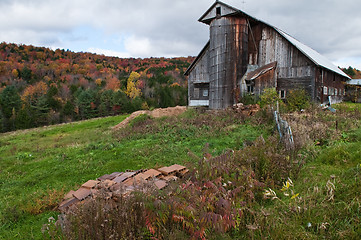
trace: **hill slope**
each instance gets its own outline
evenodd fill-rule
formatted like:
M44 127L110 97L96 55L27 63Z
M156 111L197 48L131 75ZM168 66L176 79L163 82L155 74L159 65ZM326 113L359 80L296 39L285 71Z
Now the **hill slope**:
M4 43L0 43L0 131L8 131L82 119L126 113L141 109L182 105L187 105L187 84L184 72L193 59L192 57L184 58L172 58L124 59L88 53L76 53L58 49L54 51L48 48Z
M1 134L0 143L0 239L42 239L41 226L47 223L49 217L57 217L56 207L60 200L69 190L78 188L80 184L108 173L130 169L138 169L168 165L176 163L199 169L193 179L204 177L201 182L202 186L189 191L206 191L187 196L187 189L180 190L180 201L194 208L182 208L178 209L190 223L197 221L207 227L207 239L217 235L221 239L245 239L254 238L287 239L296 237L304 239L324 238L356 238L361 232L359 221L361 217L360 208L361 165L360 136L361 123L360 119L361 107L356 104L334 105L337 110L336 114L312 109L302 114L291 114L287 116L295 136L297 152L291 153L285 151L274 136L271 116L262 111L255 116L250 117L231 111L208 112L202 113L190 110L177 117L154 119L142 116L131 121L129 126L117 132L111 132L110 127L119 123L128 116L119 116L96 119L61 125ZM236 197L230 208L222 209L240 214L232 222L216 222L212 225L198 218L207 212L221 214L213 204L223 194ZM215 168L210 169L202 157L217 156L230 149L235 156L227 160L224 166L241 166L241 169L216 167L224 162L217 160ZM237 191L213 192L212 183L216 184L224 178L227 189L236 187L226 181L238 182L244 185ZM165 226L174 226L178 233L186 239L195 234L191 227L183 228L180 222L174 221ZM159 223L162 230L160 234L172 234L171 229L163 227L161 218L154 216L154 224ZM277 199L263 199L265 190L270 188L274 189ZM286 188L286 193L282 186L289 176L294 182ZM207 204L207 208L195 208L196 204ZM229 226L227 232L216 232L225 226ZM167 214L167 208L158 210L163 214ZM231 175L225 171L240 171ZM197 168L203 161L204 168ZM190 151L194 153L191 157L187 154ZM210 202L203 202L206 197Z

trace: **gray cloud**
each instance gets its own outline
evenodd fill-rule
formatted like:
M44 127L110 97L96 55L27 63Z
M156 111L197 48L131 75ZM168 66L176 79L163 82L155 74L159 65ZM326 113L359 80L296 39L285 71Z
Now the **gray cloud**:
M95 29L100 29L106 34L118 35L120 39L124 39L125 50L123 54L136 57L157 56L185 56L198 54L208 39L208 27L196 21L215 1L201 0L196 1L188 0L179 1L157 0L148 1L142 0L129 0L125 1L113 0L94 1L78 0L19 0L7 1L1 0L0 5L2 12L0 20L4 24L0 25L0 41L23 43L31 43L35 45L55 46L59 45L71 49L71 41L78 41L70 38L80 26L89 26ZM361 18L356 0L345 0L341 1L331 0L318 1L308 0L297 0L293 1L285 0L246 0L243 5L240 0L224 0L229 4L245 11L255 17L282 29L304 43L318 51L334 61L347 58L361 59ZM65 34L69 35L68 42L64 42L60 36ZM119 49L107 49L108 52L119 52ZM101 47L95 45L91 48L97 49Z

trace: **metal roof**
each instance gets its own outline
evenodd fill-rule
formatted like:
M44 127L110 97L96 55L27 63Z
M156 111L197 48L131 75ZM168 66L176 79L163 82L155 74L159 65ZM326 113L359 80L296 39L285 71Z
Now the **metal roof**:
M273 27L273 28L297 48L311 60L317 65L323 67L332 71L338 73L338 74L350 79L350 77L337 67L329 60L325 57L316 51L302 43L283 31L275 27Z
M197 56L195 60L193 61L184 74L184 75L188 76L198 62L203 56L206 51L209 47L210 45L210 41L208 41L204 47Z

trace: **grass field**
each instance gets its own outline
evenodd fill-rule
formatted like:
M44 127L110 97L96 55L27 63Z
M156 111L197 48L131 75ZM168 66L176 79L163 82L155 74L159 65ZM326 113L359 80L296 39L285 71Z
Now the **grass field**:
M0 138L0 224L0 239L41 239L42 235L40 230L50 216L57 217L56 207L62 197L70 190L75 188L90 179L95 179L103 174L130 169L140 169L168 165L176 163L183 164L191 160L188 156L189 150L199 155L207 142L214 154L219 154L226 149L240 148L244 140L253 140L261 134L266 134L265 129L259 129L255 126L238 124L232 119L225 121L221 119L213 119L226 122L215 130L212 123L208 122L197 126L192 125L184 126L182 122L173 118L157 120L158 126L157 132L145 129L145 131L138 134L124 131L123 137L114 135L110 128L123 120L127 116L117 116L99 119L2 134ZM192 119L195 111L185 113L183 119Z
M130 169L134 170L173 164L186 164L195 160L187 155L189 151L201 157L205 144L209 145L210 153L216 156L228 149L239 150L262 135L266 138L271 135L274 128L273 123L259 116L242 119L228 112L213 114L190 110L179 117L152 119L141 117L132 122L130 127L114 134L110 128L127 117L118 116L15 132L0 135L0 239L42 239L41 227L48 222L48 218L57 216L56 208L63 195L90 179L95 179L104 174ZM247 221L247 228L243 231L233 231L226 235L222 235L222 239L272 238L277 239L354 238L361 235L361 136L360 104L342 104L337 106L337 114L322 112L312 117L312 122L303 115L297 121L295 129L318 124L307 134L318 133L312 137L295 134L296 140L304 143L297 153L297 160L301 159L299 172L291 176L293 183L292 190L300 195L296 198L286 197L281 189L282 185L271 185L277 196L276 200L262 200L253 205L254 214Z

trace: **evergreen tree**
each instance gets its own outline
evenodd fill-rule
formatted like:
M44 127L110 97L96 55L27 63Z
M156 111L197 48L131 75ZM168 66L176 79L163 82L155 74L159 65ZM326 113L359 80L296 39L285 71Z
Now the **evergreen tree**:
M0 96L0 103L4 117L7 119L10 119L13 115L15 109L15 112L19 111L19 110L21 106L21 99L15 87L16 86L7 86L2 92Z
M87 119L92 118L97 116L96 112L95 101L96 103L95 92L91 90L81 90L79 94L76 102L79 110L79 115L81 119Z
M112 114L112 108L114 104L112 103L114 102L113 99L114 92L111 90L106 90L100 94L100 99L99 112L101 116L107 116L111 114Z
M40 126L47 125L48 123L48 116L50 108L49 107L46 96L45 95L38 98L35 105L32 105L31 107L34 111L33 110L34 116L32 117L36 120L35 121L36 126Z
M4 130L3 123L4 119L1 109L0 112L0 132L4 132Z
M29 108L21 108L16 117L15 123L16 129L26 129L30 128L35 127L34 118L33 119L34 114L31 113L31 109Z
M118 91L113 93L113 110L114 114L123 113L129 113L133 111L133 108L130 100L125 93L121 91Z
M7 86L2 92L0 96L0 103L2 111L3 117L3 122L2 120L4 132L5 131L10 131L15 130L15 122L16 114L19 110L21 106L21 99L15 87L13 86Z

